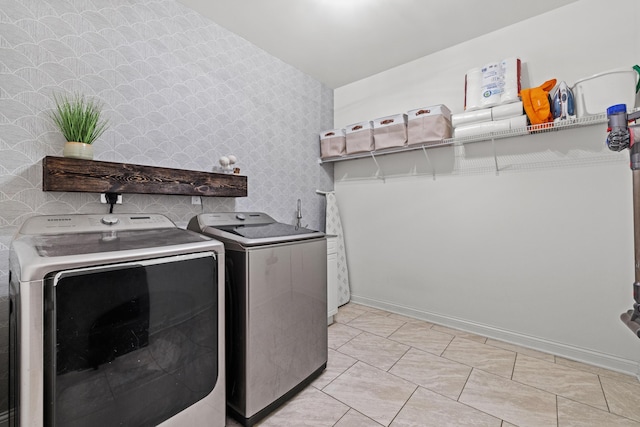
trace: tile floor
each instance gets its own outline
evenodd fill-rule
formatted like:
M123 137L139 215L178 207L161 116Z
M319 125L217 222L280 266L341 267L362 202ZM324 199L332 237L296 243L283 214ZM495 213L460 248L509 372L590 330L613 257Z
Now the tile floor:
M537 427L552 426L640 426L640 384L636 378L540 352L353 303L340 307L335 323L329 327L329 352L327 369L319 378L280 408L257 425L261 427L312 426L358 427L401 426L533 426ZM233 420L227 419L227 426L239 426Z

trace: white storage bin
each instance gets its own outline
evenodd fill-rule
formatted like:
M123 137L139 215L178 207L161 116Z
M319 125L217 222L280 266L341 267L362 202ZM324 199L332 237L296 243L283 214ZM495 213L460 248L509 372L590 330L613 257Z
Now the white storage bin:
M363 152L374 151L373 125L371 121L366 121L347 126L345 129L346 137L346 150L347 154L351 154Z
M373 120L374 137L375 150L394 147L400 147L405 145L407 141L407 114L395 114L397 115L387 116Z
M444 139L451 138L452 134L451 112L444 104L438 105L412 110L407 113L408 118L407 125L407 145L423 144L427 145L441 142Z
M586 116L604 113L608 107L618 104L626 104L629 111L634 108L636 95L635 90L638 74L633 68L622 68L603 72L577 81L572 88L574 96L576 110L576 114L578 118Z
M331 157L341 156L346 154L346 138L344 129L334 129L320 133L320 149L321 155L319 156L323 159Z

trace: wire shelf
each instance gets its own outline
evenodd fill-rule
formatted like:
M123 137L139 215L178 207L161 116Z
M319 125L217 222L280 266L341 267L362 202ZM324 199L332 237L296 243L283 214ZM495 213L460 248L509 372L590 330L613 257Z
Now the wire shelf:
M548 123L517 128L506 131L495 132L465 137L444 139L440 142L398 147L333 157L318 160L319 164L362 158L368 158L396 153L450 146L458 146L476 142L487 141L526 135L532 135L544 133L555 132L567 129L601 124L607 122L606 112L601 114L593 115L580 118L564 120L554 123Z

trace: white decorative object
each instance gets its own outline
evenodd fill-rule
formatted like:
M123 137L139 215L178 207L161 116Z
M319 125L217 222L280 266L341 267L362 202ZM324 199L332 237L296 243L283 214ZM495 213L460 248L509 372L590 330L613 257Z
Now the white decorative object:
M219 160L220 166L219 170L223 173L231 173L232 171L232 167L230 166L231 162L229 157L227 156L221 156Z
M239 168L234 168L233 165L237 163L237 159L235 155L229 155L220 157L219 161L220 165L219 167L214 167L212 171L217 172L229 174L234 173L238 174L240 172Z

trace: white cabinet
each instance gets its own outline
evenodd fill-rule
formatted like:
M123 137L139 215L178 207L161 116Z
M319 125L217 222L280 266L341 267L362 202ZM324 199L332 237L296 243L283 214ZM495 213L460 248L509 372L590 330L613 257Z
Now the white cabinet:
M337 236L329 235L327 239L327 278L328 324L332 324L334 320L334 316L338 313L337 292Z

